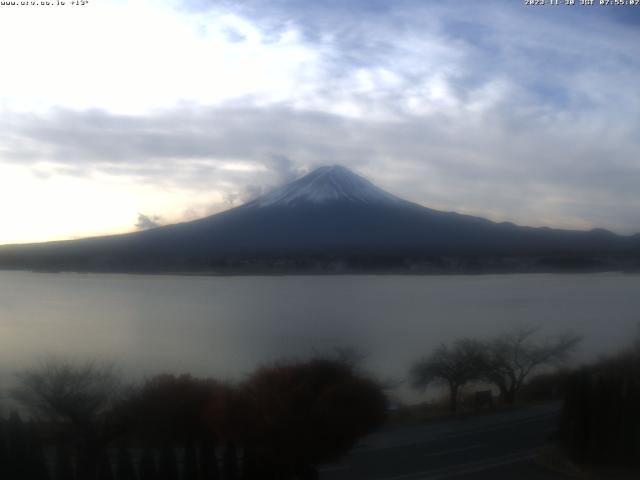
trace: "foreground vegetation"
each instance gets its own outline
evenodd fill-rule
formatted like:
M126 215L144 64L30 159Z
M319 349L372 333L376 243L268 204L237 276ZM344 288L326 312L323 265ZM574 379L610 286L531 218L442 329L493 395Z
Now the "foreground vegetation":
M518 399L528 402L562 400L562 410L557 432L553 437L550 448L553 466L581 478L640 478L640 334L634 344L617 354L578 368L568 368L563 365L579 342L579 337L568 334L542 340L535 340L535 329L522 328L484 342L473 339L462 339L440 346L429 355L415 363L410 372L414 387L421 389L433 383L444 385L448 393L448 414L455 414L461 405L466 412L479 410L478 400L487 394L493 410L493 394L488 391L465 392L463 387L470 385L491 385L500 393L500 406L512 406ZM445 413L436 403L400 410L393 416L401 422L442 418ZM554 366L554 370L543 370L545 366Z
M640 477L640 433L640 342L634 346L618 354L577 370L567 377L565 385L565 399L560 422L558 440L561 448L573 463L593 468L624 467L636 470Z
M503 404L513 404L516 400L516 396L531 374L542 367L553 365L557 366L566 361L580 341L580 337L570 334L566 334L542 340L535 339L536 328L522 327L486 341L467 338L456 340L451 345L443 344L430 354L414 364L410 372L411 384L417 389L423 389L434 383L445 384L449 391L449 407L452 414L457 411L461 390L465 385L473 382L492 385L498 388ZM492 398L492 393L484 390L484 397Z
M20 374L18 386L10 393L21 413L0 414L0 480L253 480L316 480L318 465L335 461L350 451L358 440L382 425L388 414L387 400L381 385L359 370L353 352L340 351L335 357L273 364L259 368L243 381L235 384L184 375L158 375L136 386L126 386L119 371L113 365L88 362L83 365L51 358ZM484 342L465 338L439 347L411 368L413 384L420 389L434 381L446 385L448 411L453 414L461 408L469 412L487 406L495 408L492 390L476 391L464 390L470 385L492 385L500 393L496 403L507 408L518 402L564 400L553 455L573 466L571 472L621 467L636 472L640 465L640 342L618 354L585 367L537 371L544 366L561 366L579 342L578 336L565 335L539 340L532 329L519 329ZM392 418L413 421L444 416L434 403L392 412Z
M317 479L316 465L336 459L348 452L357 440L382 424L386 413L386 399L379 385L342 359L317 358L306 362L283 363L257 369L245 382L235 385L188 376L160 375L135 388L125 388L113 366L93 363L77 365L62 361L50 360L22 374L20 385L12 394L29 414L30 422L25 424L16 412L0 424L0 478L10 480L100 480L165 479L170 480Z

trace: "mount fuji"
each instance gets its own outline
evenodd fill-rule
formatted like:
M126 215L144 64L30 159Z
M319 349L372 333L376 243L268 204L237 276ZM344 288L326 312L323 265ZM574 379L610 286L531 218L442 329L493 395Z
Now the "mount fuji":
M196 221L165 226L134 233L77 240L0 247L0 268L58 271L181 272L222 273L389 272L403 273L584 270L637 269L640 264L640 235L619 236L605 230L580 231L525 227L509 223L497 223L481 218L430 209L394 196L344 167L336 165L318 168L307 175L243 205Z
M286 206L292 206L304 204L328 204L336 202L344 202L377 205L384 204L400 204L403 200L379 188L369 181L339 165L321 167L300 179L284 186L250 203L261 207Z

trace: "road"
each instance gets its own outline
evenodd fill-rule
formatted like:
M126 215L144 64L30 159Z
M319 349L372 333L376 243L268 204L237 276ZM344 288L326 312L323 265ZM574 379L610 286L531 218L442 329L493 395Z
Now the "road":
M556 426L560 405L554 404L526 408L513 411L483 415L464 419L444 421L428 425L388 428L363 440L341 463L323 467L320 472L320 480L398 480L493 479L541 480L564 478L541 467L534 461L536 450L546 443Z

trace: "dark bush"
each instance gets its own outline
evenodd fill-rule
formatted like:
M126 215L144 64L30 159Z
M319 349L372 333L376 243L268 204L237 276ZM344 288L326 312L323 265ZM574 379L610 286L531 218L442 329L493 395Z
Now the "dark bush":
M562 400L565 396L567 390L567 386L571 377L571 371L566 369L544 373L537 375L532 378L522 386L520 396L521 400L526 401L541 402L545 401Z
M197 454L194 442L189 442L185 448L183 460L183 480L198 480L199 477L198 472L198 463Z
M104 454L99 461L98 480L114 480L113 472L111 462L108 454Z
M220 478L220 475L216 456L215 445L210 442L203 442L200 446L200 459L201 475L203 479L210 480L216 480Z
M317 359L303 363L283 364L258 369L240 389L251 411L252 428L245 440L245 446L249 448L256 461L263 465L268 464L285 478L289 475L307 475L303 478L310 478L315 465L335 460L348 452L359 439L381 425L386 415L386 399L378 384L356 372L352 366L340 361Z
M156 464L154 452L150 448L145 448L142 452L140 460L140 464L139 475L140 480L157 480L158 476L158 472Z
M116 469L117 475L118 480L136 480L136 475L131 453L128 449L122 447L118 449Z
M158 480L178 480L179 476L176 456L173 446L166 444L160 449L159 464L159 471Z
M596 365L582 369L571 376L567 386L567 392L561 417L559 439L572 460L580 464L589 464L597 466L623 466L636 467L640 466L640 352L630 351L616 357L603 361Z
M25 480L49 480L49 474L46 459L43 447L40 441L35 435L30 446L29 455L29 463L28 465L29 473Z
M154 377L143 384L141 388L130 397L121 410L121 415L128 418L127 422L132 424L136 432L144 438L160 446L167 442L177 442L183 444L203 439L210 434L210 430L205 426L203 414L216 392L218 385L215 381L206 379L197 379L188 375L175 376L166 374Z
M225 447L223 456L222 461L222 475L225 480L239 480L238 462L237 457L237 452L235 447L233 443L228 443Z
M72 480L75 478L73 464L71 454L68 448L60 446L56 449L55 461L54 480Z
M8 450L6 430L6 423L4 419L0 415L0 478L7 478L8 476L9 450Z
M8 478L23 478L28 476L29 452L26 427L20 416L14 411L10 416L8 422L8 460L7 464Z

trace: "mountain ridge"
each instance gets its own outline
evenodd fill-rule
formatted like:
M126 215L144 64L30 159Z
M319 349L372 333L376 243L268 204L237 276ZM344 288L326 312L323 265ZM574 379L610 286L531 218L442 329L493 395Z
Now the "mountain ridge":
M126 234L50 243L0 247L0 268L65 271L258 273L335 272L394 272L539 271L571 269L635 269L640 263L640 236L620 236L602 229L583 231L520 226L509 222L498 223L479 217L435 210L402 199L381 189L366 179L339 165L319 168L296 180L243 205L197 220Z

